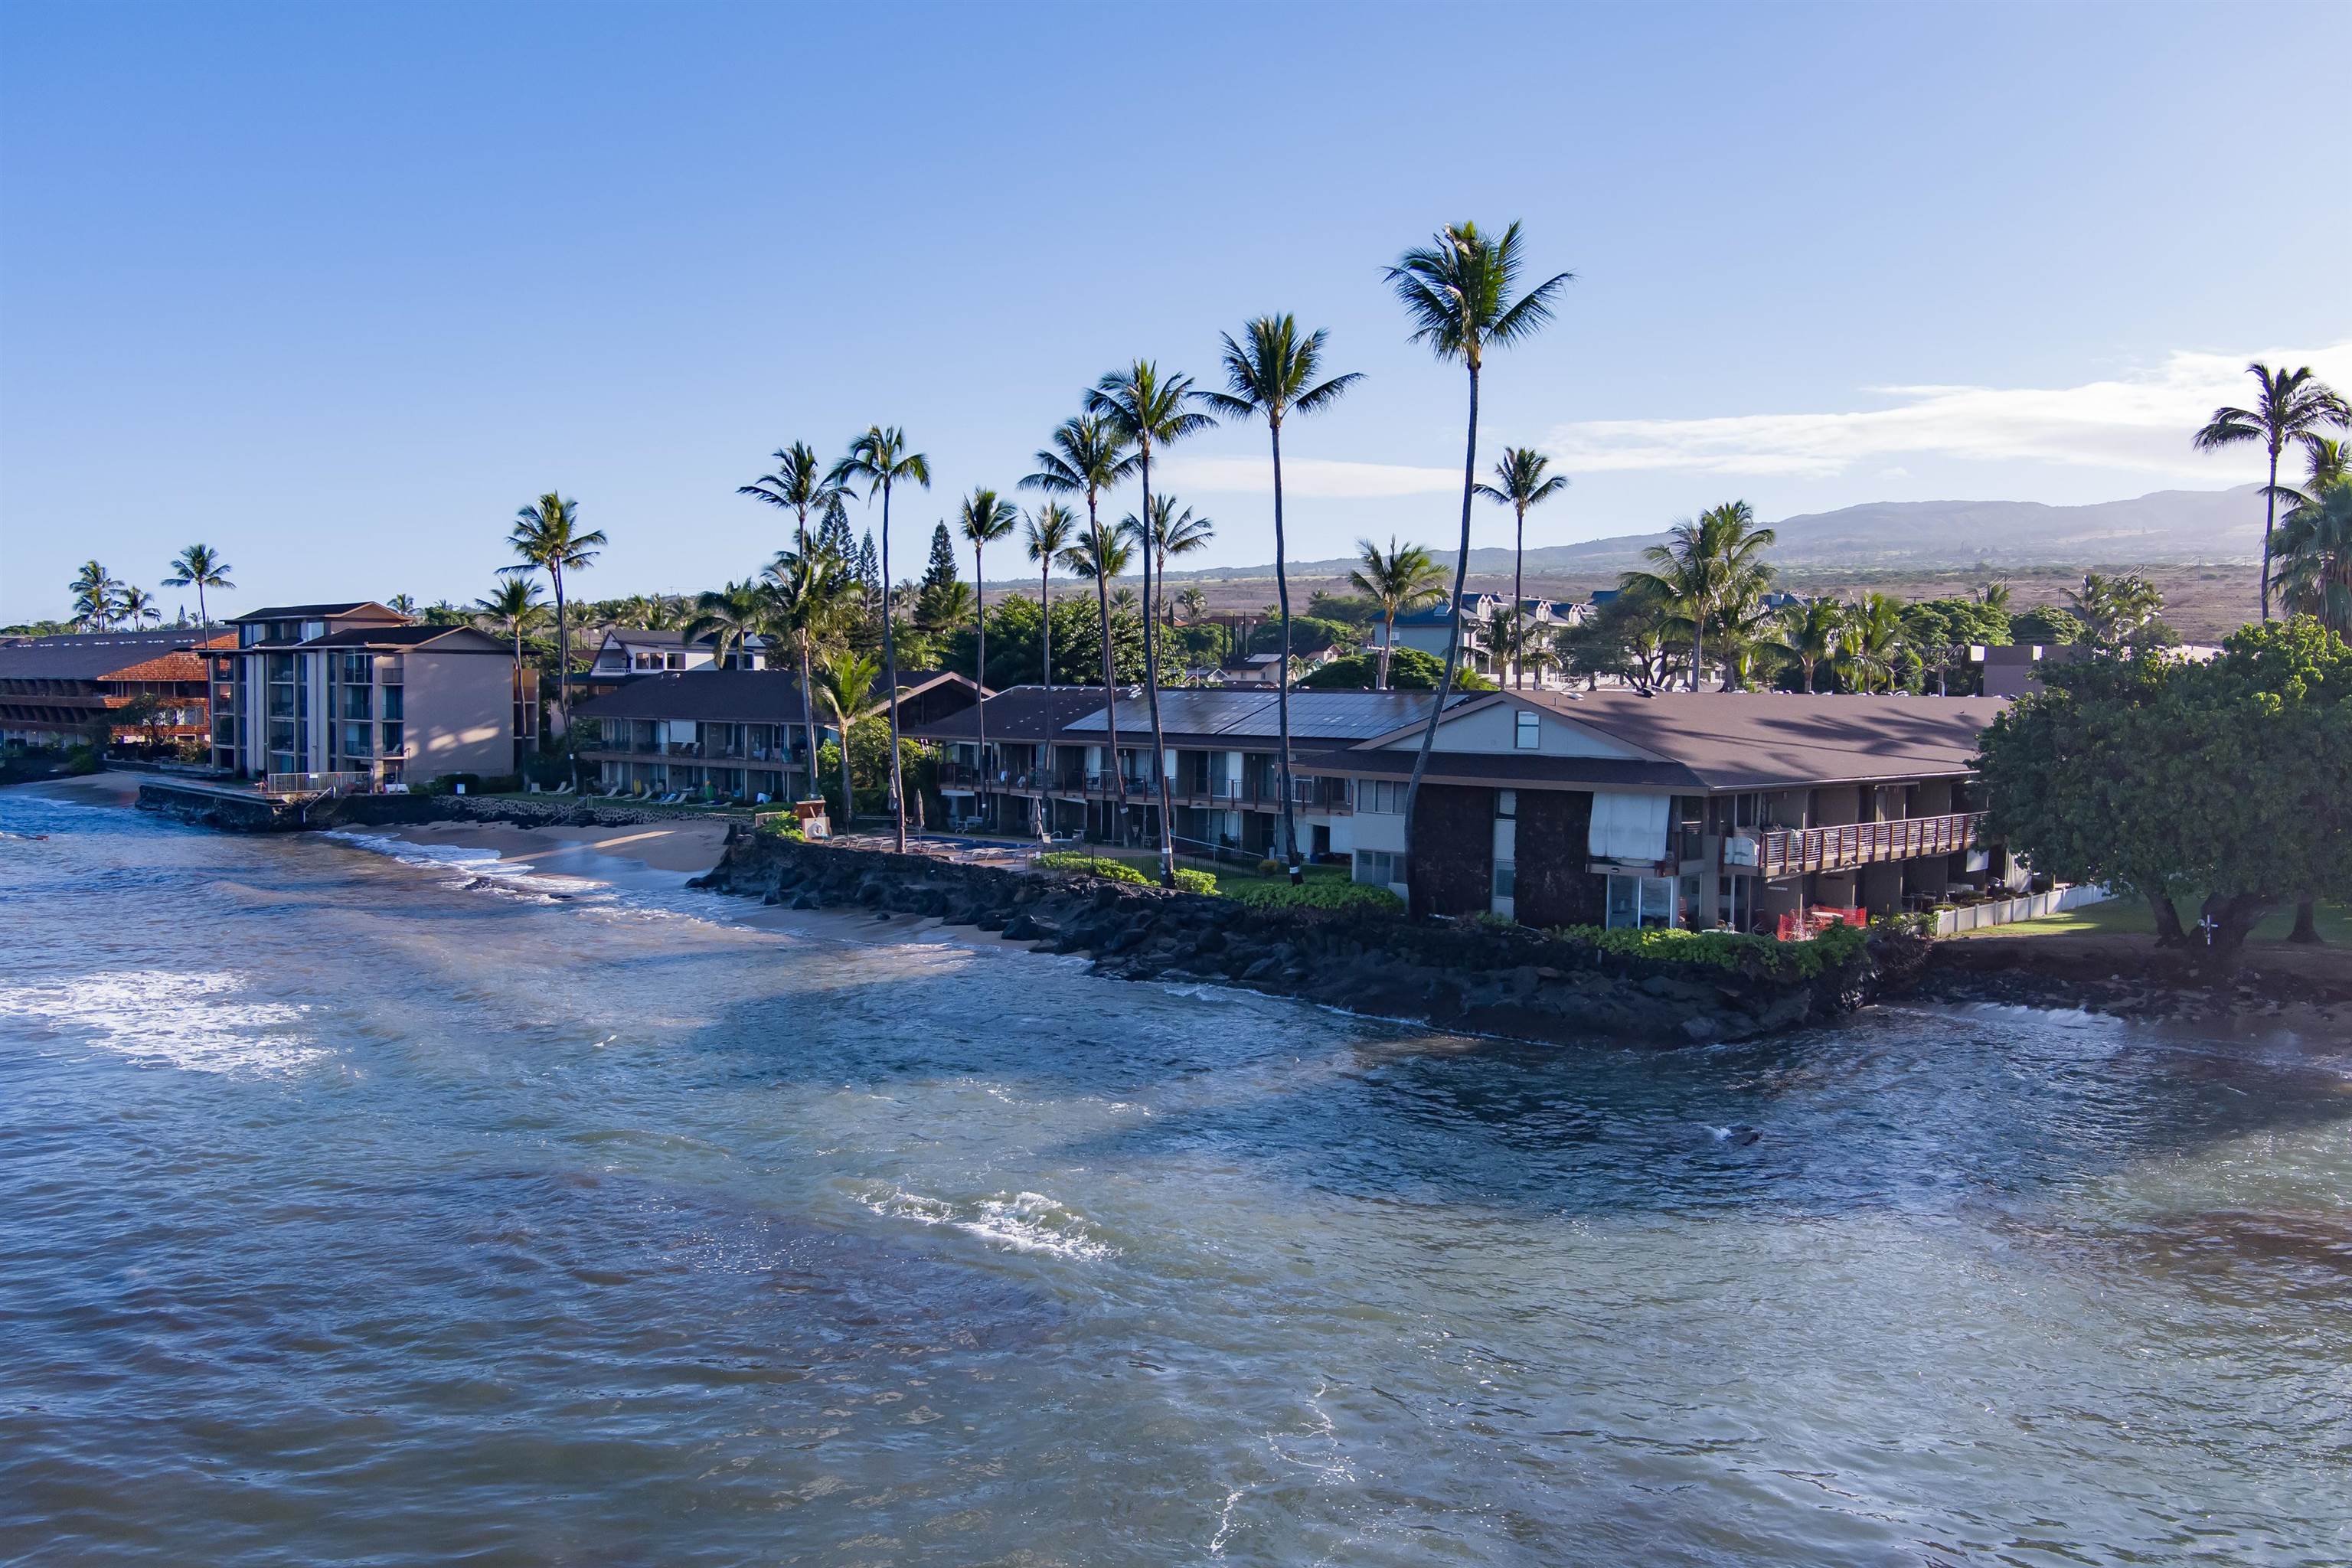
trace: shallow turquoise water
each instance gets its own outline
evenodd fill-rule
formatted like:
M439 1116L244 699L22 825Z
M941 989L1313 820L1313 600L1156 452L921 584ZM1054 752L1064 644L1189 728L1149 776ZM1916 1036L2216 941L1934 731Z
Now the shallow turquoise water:
M408 864L346 842L235 839L7 791L0 867L0 1559L42 1563L2342 1563L2352 1542L2352 1046L2273 1037L2227 1040L2062 1014L1897 1011L1760 1047L1562 1051L1436 1037L1264 998L1097 981L1076 963L703 897Z

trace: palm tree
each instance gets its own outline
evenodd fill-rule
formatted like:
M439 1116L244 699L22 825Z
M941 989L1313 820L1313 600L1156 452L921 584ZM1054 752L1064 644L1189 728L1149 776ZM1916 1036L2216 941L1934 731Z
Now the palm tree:
M1771 568L1760 560L1761 552L1775 542L1774 530L1755 527L1752 510L1742 500L1713 507L1695 521L1686 520L1669 529L1667 543L1648 546L1643 553L1656 570L1629 572L1621 576L1621 590L1645 589L1672 603L1690 624L1693 641L1688 689L1698 689L1706 625L1728 601L1759 591L1771 576Z
M1008 537L1019 521L1018 510L986 487L979 487L961 503L959 520L961 533L973 546L975 565L975 714L978 754L984 777L987 766L987 747L985 723L985 585L983 562L984 544ZM992 792L982 795L982 807L993 820L995 800Z
M1447 656L1408 784L1404 805L1403 859L1411 867L1414 808L1441 716L1450 699L1462 637L1461 604L1470 545L1480 380L1486 348L1507 346L1533 335L1551 317L1553 298L1574 276L1562 271L1512 300L1523 262L1519 225L1513 222L1497 239L1466 222L1439 230L1430 246L1410 249L1386 271L1414 328L1410 339L1428 344L1441 361L1460 361L1468 375L1468 409L1460 529L1450 606Z
M1206 517L1195 517L1190 507L1178 513L1176 499L1164 494L1154 498L1150 505L1151 525L1148 534L1155 579L1154 594L1163 624L1174 625L1167 602L1165 574L1171 558L1203 549L1214 535L1213 521ZM1119 533L1140 548L1147 542L1147 531L1138 516L1131 513L1120 520Z
M2278 498L2278 464L2281 452L2289 442L2317 432L2322 426L2352 423L2352 407L2327 385L2315 379L2307 365L2290 372L2274 372L2258 361L2247 366L2261 389L2253 409L2221 405L2192 438L2197 450L2212 451L2248 442L2262 442L2267 453L2268 473L2262 588L2262 618L2266 622L2271 619L2272 558Z
M1528 509L1568 489L1570 481L1564 476L1548 476L1549 459L1534 448L1507 447L1494 468L1496 483L1476 485L1476 493L1491 500L1514 507L1516 521L1512 602L1515 608L1524 605L1523 571L1525 518ZM1517 688L1524 686L1523 675L1515 668L1512 685Z
M880 577L884 595L882 634L890 742L887 786L897 851L906 851L906 814L900 773L897 655L893 618L887 602L890 581L889 549L889 516L891 491L898 482L913 482L928 489L931 478L926 455L908 450L902 428L874 426L853 440L849 452L829 470L828 482L839 486L865 482L869 503L877 490L882 499Z
M708 636L713 638L713 665L724 668L731 649L747 667L751 664L750 640L763 634L771 610L756 580L727 583L720 590L699 593L695 603L696 615L682 630L682 639L689 645Z
M844 793L844 832L854 825L855 805L850 762L851 728L887 708L895 709L895 690L878 701L873 695L877 681L884 678L883 663L871 655L841 648L815 670L817 692L831 715L839 736L840 783ZM898 771L896 731L892 735L893 756L886 775L895 784ZM815 742L812 731L811 765L814 770ZM899 829L903 836L903 816L899 816Z
M1755 582L1727 596L1717 608L1716 626L1723 649L1724 678L1722 690L1743 690L1759 655L1769 658L1780 654L1778 642L1769 635L1778 626L1778 614L1766 605L1762 584Z
M155 605L152 595L145 590L135 586L128 586L123 589L115 603L115 612L134 630L142 619L160 623L163 612Z
M1089 412L1065 421L1053 434L1050 447L1034 454L1038 468L1021 481L1021 486L1059 494L1084 494L1087 510L1087 529L1083 568L1067 550L1063 557L1076 574L1091 577L1097 589L1108 733L1108 758L1113 804L1111 836L1114 844L1124 844L1126 802L1123 773L1119 766L1108 581L1123 573L1126 552L1108 535L1099 520L1098 502L1102 493L1117 487L1134 470L1135 458L1127 443L1108 422Z
M2066 591L2067 608L2082 621L2092 642L2110 647L2124 643L2159 616L2165 604L2161 593L2146 578L2136 574L2112 578L2093 572L2084 575L2081 588Z
M810 553L808 522L812 510L823 510L837 501L845 491L824 469L816 453L804 442L797 441L772 454L778 465L775 472L761 476L752 483L738 487L737 493L756 498L771 505L794 512L796 527L793 552L803 557Z
M1805 692L1816 690L1815 673L1818 668L1833 663L1838 656L1845 617L1843 608L1832 599L1824 597L1785 607L1780 616L1780 635L1774 646L1782 656L1801 666Z
M1892 690L1894 670L1904 642L1904 605L1901 600L1882 592L1870 592L1843 610L1838 662L1843 672L1865 694L1874 689L1881 679Z
M209 545L199 543L185 547L171 563L170 574L163 579L163 585L176 587L194 586L199 595L200 623L208 637L209 619L205 594L207 588L235 588L226 574L231 569Z
M557 670L558 689L557 710L568 727L568 670L570 656L565 574L587 569L608 542L603 531L582 531L578 526L579 502L551 491L541 496L535 504L519 509L508 539L520 563L500 569L506 574L520 575L537 570L548 573L552 585L558 626Z
M522 700L523 639L527 627L537 620L543 606L536 584L526 577L502 574L493 591L476 601L477 612L510 634L513 640L512 688L519 715Z
M1052 683L1050 572L1057 558L1072 544L1076 525L1076 516L1058 502L1049 502L1024 516L1024 540L1028 558L1039 563L1041 577L1040 601L1043 683L1048 694L1048 710L1050 715Z
M1443 573L1425 548L1420 545L1401 546L1393 534L1386 553L1370 539L1359 539L1360 566L1350 572L1349 580L1356 590L1372 600L1382 615L1383 635L1378 663L1375 687L1387 690L1397 616L1442 596Z
M816 754L815 695L813 666L816 646L843 635L860 612L861 597L851 565L822 547L813 553L780 552L762 574L769 634L787 640L794 649L800 673L804 739L807 746L807 787L814 794Z
M1207 616L1208 600L1206 593L1196 584L1188 584L1176 597L1174 611L1180 624L1190 626L1198 624Z
M1321 328L1301 338L1293 316L1260 316L1244 325L1244 342L1223 334L1222 363L1229 391L1203 393L1204 403L1234 419L1264 418L1268 427L1274 486L1274 529L1281 642L1277 703L1279 739L1282 852L1294 883L1301 878L1293 809L1288 713L1291 648L1291 614L1288 590L1280 437L1285 417L1292 412L1309 416L1329 406L1362 376L1360 372L1323 378L1320 360L1328 332Z
M2324 487L2312 487L2311 498L2290 511L2281 528L2278 542L2278 579L2284 605L2290 613L2314 615L2338 636L2352 639L2352 484L2340 479Z
M1561 663L1550 634L1523 605L1498 610L1487 633L1496 657L1507 659L1515 670L1542 668Z
M394 595L386 603L386 607L405 617L415 618L419 611L414 595L404 593Z
M102 631L109 628L116 613L116 595L121 584L95 559L84 563L78 574L68 586L74 596L75 619L92 628Z
M1202 399L1188 375L1162 375L1155 363L1139 359L1124 370L1107 373L1086 395L1087 410L1105 419L1118 435L1135 447L1143 517L1152 517L1150 460L1154 446L1164 447L1188 436L1213 426L1215 419L1192 406ZM1158 800L1160 880L1164 887L1175 885L1171 792L1160 706L1153 550L1140 551L1143 571L1145 689L1153 743L1153 774Z

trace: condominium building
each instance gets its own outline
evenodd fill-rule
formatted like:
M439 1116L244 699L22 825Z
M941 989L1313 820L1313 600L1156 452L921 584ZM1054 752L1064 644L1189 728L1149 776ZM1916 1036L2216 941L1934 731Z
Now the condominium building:
M205 634L191 627L0 638L0 740L43 746L110 741L201 741L208 734Z
M351 777L360 788L425 783L447 774L511 775L518 767L519 749L537 732L536 690L528 669L519 687L510 644L471 627L425 626L377 602L266 607L235 619L236 645L211 652L214 763L242 776L329 774Z

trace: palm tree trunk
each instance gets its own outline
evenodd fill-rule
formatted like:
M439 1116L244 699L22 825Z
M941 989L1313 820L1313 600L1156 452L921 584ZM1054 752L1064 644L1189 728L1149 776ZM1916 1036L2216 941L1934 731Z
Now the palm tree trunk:
M1303 880L1297 842L1293 795L1291 736L1288 717L1292 623L1287 584L1283 493L1278 420L1269 420L1274 481L1274 516L1278 599L1282 625L1278 687L1279 778L1282 857L1294 885Z
M839 754L841 783L844 793L844 832L850 831L855 820L854 788L850 763L849 734L851 724L846 715L836 710L839 737Z
M1055 773L1053 736L1055 732L1049 592L1051 556L1049 552L1041 567L1041 658L1046 712L1044 741L1040 748L1043 759L1035 826L1041 845L1051 840L1052 782Z
M2265 625L2271 621L2272 552L2276 498L2276 479L2279 446L2274 439L2269 445L2269 481L2265 490L2266 512L2262 570L2261 596L2262 619Z
M1139 477L1142 504L1139 515L1145 522L1146 545L1139 552L1144 564L1144 644L1147 705L1153 744L1152 773L1159 809L1158 834L1161 886L1174 886L1171 796L1158 695L1157 643L1154 626L1157 615L1152 563L1153 552L1149 537L1151 499L1149 476L1150 447L1147 441L1139 443Z
M1423 731L1403 805L1402 858L1412 905L1421 903L1417 889L1422 886L1413 868L1414 816L1418 794L1433 746L1435 731L1451 694L1462 637L1461 605L1470 540L1475 466L1480 370L1475 359L1469 362L1469 403L1459 543L1449 615L1447 653L1434 700Z
M1525 628L1517 619L1523 612L1524 502L1516 506L1515 553L1512 610L1514 629L1518 635L1518 647L1515 648L1513 658L1513 685L1515 689L1524 689L1524 658L1526 638Z
M984 680L985 666L985 597L982 544L975 540L975 601L976 605L975 710L977 731L977 752L982 788L975 803L984 819L993 826L993 794L988 787L992 781L986 747Z
M1699 689L1701 676L1700 672L1703 660L1703 638L1706 607L1703 602L1694 604L1694 642L1693 661L1689 674L1688 689L1695 693Z
M576 750L571 743L569 728L568 690L568 631L567 603L564 592L561 565L551 567L551 577L555 595L559 625L557 712L564 723L564 754L569 771L569 778L576 789L579 781Z
M199 594L201 632L200 640L208 640L209 622L204 584L200 577L196 584Z
M1114 847L1124 846L1125 795L1116 718L1117 697L1107 575L1108 543L1098 521L1095 491L1088 488L1089 529L1094 541L1098 606L1098 631L1101 646L1108 737L1107 769L1111 781L1111 816L1109 837Z
M1395 607L1391 605L1386 608L1384 616L1384 638L1380 653L1376 676L1376 689L1384 690L1388 689L1391 656L1392 652L1395 619Z
M886 478L883 487L883 511L880 547L881 592L886 681L887 685L889 753L886 773L897 851L904 855L907 848L907 824L900 772L898 686L890 599L889 529L890 485ZM845 730L842 738L845 766L848 740Z

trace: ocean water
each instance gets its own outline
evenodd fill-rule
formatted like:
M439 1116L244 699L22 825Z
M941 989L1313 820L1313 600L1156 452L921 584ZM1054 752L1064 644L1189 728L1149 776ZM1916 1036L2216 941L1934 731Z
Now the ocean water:
M760 910L643 877L604 885L345 838L228 838L16 789L0 799L0 1560L13 1563L1608 1564L2343 1563L2352 1548L2352 1042L2140 1026L2078 1014L1888 1009L1775 1043L1675 1051L1538 1048L1443 1037L1243 994L1096 980L1080 965L894 924Z

